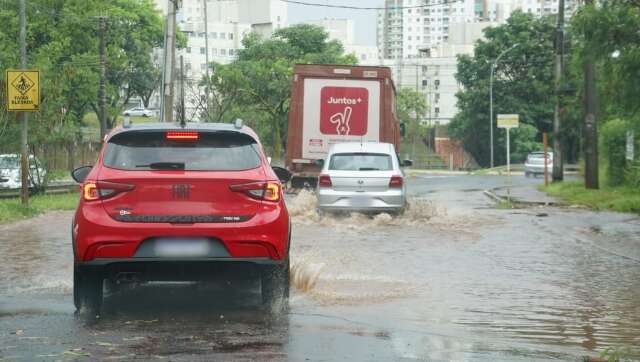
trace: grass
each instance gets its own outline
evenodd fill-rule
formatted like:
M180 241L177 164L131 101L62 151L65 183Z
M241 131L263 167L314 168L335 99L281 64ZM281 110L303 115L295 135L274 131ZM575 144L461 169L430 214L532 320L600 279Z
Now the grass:
M541 186L540 190L545 192L570 204L585 206L595 210L610 210L620 212L640 214L640 190L629 186L617 187L604 187L599 190L586 190L582 181L569 182L555 183L547 187Z
M4 224L33 217L48 211L59 210L71 210L75 209L78 203L78 193L68 193L49 195L40 195L30 198L28 207L23 207L19 198L0 200L0 224Z

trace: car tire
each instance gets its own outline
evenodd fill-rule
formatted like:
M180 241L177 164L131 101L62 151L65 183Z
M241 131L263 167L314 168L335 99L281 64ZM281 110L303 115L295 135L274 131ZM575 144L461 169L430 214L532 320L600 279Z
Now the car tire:
M102 305L103 295L103 288L104 280L101 275L93 274L89 274L81 272L76 268L74 268L73 293L75 307L78 312L85 312L88 314L93 316L99 314Z
M151 117L149 115L145 113L145 114L142 115L142 117L146 118Z
M286 260L282 265L271 266L264 269L261 276L262 300L263 307L270 311L279 312L286 310L290 293L290 264L288 256Z
M525 178L529 178L530 177L530 173L525 171L524 176L525 174Z

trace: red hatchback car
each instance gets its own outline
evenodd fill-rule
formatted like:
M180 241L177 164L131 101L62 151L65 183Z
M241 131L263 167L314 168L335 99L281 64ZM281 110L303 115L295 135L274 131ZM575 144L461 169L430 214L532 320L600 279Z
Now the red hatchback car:
M271 168L256 134L250 128L237 124L186 124L184 128L173 124L145 124L117 128L107 136L96 164L76 169L73 173L74 179L81 184L81 198L73 222L72 235L74 258L74 302L78 311L83 307L92 312L99 312L102 303L104 281L115 286L127 282L205 280L239 272L247 272L262 279L262 303L271 304L278 298L286 301L289 293L289 254L291 230L290 220L283 198L282 183L288 181L290 174L283 168Z

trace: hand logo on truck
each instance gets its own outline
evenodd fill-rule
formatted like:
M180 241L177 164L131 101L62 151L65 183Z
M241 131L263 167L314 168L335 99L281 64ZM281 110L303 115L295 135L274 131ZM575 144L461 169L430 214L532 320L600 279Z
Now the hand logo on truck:
M355 136L363 136L367 134L368 130L369 106L369 93L367 88L359 87L348 87L326 86L321 89L320 106L320 132L324 135Z
M338 135L350 135L350 123L352 111L353 111L351 107L345 107L344 112L342 113L337 113L330 117L330 122L336 125L336 131Z

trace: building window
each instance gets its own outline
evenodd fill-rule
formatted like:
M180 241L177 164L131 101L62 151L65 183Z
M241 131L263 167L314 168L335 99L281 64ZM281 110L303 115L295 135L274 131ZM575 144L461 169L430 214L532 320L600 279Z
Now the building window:
M217 56L217 48L213 48L212 50L212 54L213 56Z
M435 111L434 109L436 116L437 117L440 112L440 108L439 107L435 107Z
M220 39L226 39L226 33L220 33Z
M206 69L206 63L202 63L201 66L201 71L205 71Z
M226 49L220 49L220 55L222 56L226 56Z
M191 47L187 47L186 49L186 53L189 54L191 53Z
M217 34L218 35L216 32L212 32L214 33L211 33L211 35L213 39L217 39L218 38Z
M205 55L206 55L206 49L203 47L201 47L200 50L200 54Z
M234 53L234 49L229 49L229 56L234 56L235 52Z
M186 63L185 65L185 69L188 71L192 70L191 69L191 63Z
M198 37L203 38L205 37L205 33L202 32L198 34Z
M234 39L234 34L233 33L229 33L229 39L232 40Z

